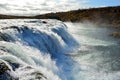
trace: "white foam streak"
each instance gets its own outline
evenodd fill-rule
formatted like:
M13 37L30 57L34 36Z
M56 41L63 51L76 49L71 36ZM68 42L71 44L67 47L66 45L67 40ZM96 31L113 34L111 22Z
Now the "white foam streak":
M71 62L73 61L66 56L64 55L68 53L68 52L73 51L78 45L77 41L70 35L65 24L60 21L54 20L21 20L17 19L19 20L0 20L0 31L6 41L0 41L0 59L2 59L4 61L8 62L8 65L12 67L13 71L12 69L13 72L7 72L14 78L15 76L13 76L14 74L17 76L15 77L20 79L18 80L31 80L29 79L35 80L41 78L40 80L66 80L71 78L72 76L72 74L70 70L72 70L71 65L70 67L67 63L71 61ZM65 74L68 73L69 75Z

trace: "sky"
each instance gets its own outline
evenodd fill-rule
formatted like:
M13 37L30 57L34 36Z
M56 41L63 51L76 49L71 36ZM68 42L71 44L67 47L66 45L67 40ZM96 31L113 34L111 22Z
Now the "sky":
M35 15L47 13L54 12L66 11L80 9L87 8L100 7L115 6L120 6L120 0L0 0L0 14L21 15Z

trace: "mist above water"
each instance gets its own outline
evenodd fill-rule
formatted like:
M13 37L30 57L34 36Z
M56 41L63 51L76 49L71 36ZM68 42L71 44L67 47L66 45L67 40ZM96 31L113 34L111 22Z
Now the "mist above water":
M120 56L119 51L120 53L119 39L113 38L113 37L109 35L115 29L102 27L100 26L96 27L96 26L90 23L75 23L67 22L64 24L63 22L55 20L37 20L39 19L27 20L28 19L23 20L17 19L19 20L12 19L14 20L0 20L0 35L3 39L0 43L0 63L4 63L4 65L8 67L7 73L6 71L5 74L0 75L0 80L12 80L10 79L29 80L31 79L36 80L89 80L119 80L120 78ZM43 23L43 21L45 22L47 23Z
M120 67L119 69L120 63L120 44L119 46L120 40L109 35L116 30L113 28L109 28L100 26L96 26L90 23L68 23L70 22L66 23L69 28L70 33L75 37L80 44L80 49L70 55L78 64L74 69L75 79L73 80L119 80L120 78Z
M7 66L8 68L9 74L7 71L5 74L1 75L1 80L7 80L14 79L27 80L34 79L34 80L38 79L45 80L54 80L52 79L59 80L73 80L73 74L72 74L75 63L73 63L74 61L69 57L65 55L70 54L68 53L72 52L79 47L79 44L73 37L69 32L67 29L67 27L63 22L55 20L10 20L2 20L0 21L1 29L1 36L3 40L4 41L0 41L1 44L0 47L1 56L0 54L1 63L6 64L3 67ZM16 76L13 77L14 73ZM43 21L45 22L47 23L43 23ZM10 72L9 70L10 67Z

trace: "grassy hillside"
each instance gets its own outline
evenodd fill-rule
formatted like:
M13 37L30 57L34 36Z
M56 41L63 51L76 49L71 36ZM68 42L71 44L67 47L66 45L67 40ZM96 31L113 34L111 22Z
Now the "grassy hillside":
M109 26L120 27L120 6L116 6L118 7L110 7L98 8L82 9L71 11L66 12L50 13L42 15L35 16L35 18L54 18L58 19L62 21L70 21L74 22L78 21L82 22L87 21L93 22L92 23L104 26Z
M111 27L118 28L118 31L111 33L111 37L112 36L119 38L120 38L120 6L115 6L117 7L108 7L98 8L82 9L72 11L64 12L50 13L42 15L38 15L34 17L39 19L40 18L46 19L47 18L54 19L58 19L62 21L66 21L79 22L85 22L83 23L88 22L90 22L94 24L95 25L103 26L107 27Z
M16 19L23 18L27 18L34 19L32 18L41 19L58 19L62 21L69 21L76 22L80 21L81 22L88 21L98 25L105 26L120 27L120 6L115 6L117 7L108 7L98 8L82 9L76 10L65 12L50 13L46 14L39 15L33 16L16 16L4 15L0 15L0 19Z
M106 7L98 8L82 9L76 10L64 12L51 13L39 15L33 16L17 16L5 15L1 14L0 17L0 19L24 19L22 18L29 19L57 19L63 21L79 22L90 22L94 24L94 25L113 27L118 28L120 30L120 6L116 6L114 7ZM117 32L113 32L111 35L115 37L120 37L120 31Z
M18 19L31 18L32 20L33 16L20 16L8 15L0 14L0 19Z

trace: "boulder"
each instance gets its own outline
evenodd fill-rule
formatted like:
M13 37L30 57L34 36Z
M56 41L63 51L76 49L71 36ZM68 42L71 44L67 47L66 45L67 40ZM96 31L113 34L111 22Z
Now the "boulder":
M7 64L1 61L0 62L0 75L1 75L7 71L10 71L10 69L7 65Z

